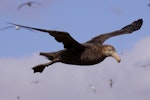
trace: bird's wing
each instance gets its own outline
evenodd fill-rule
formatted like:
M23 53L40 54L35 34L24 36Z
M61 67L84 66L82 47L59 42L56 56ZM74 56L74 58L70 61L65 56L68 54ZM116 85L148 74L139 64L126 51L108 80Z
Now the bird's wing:
M7 29L15 27L13 26L9 26L7 27L1 28L0 30L4 30Z
M55 41L62 42L64 44L64 48L69 49L73 49L79 51L81 51L85 49L85 46L81 44L74 39L69 35L69 33L61 31L49 30L42 29L30 27L16 24L12 23L8 23L10 24L22 27L22 28L35 30L43 32L50 33L48 34L52 36L57 40Z
M140 29L142 25L143 21L144 20L140 19L136 21L135 21L128 25L119 30L112 32L104 34L102 34L98 36L97 36L92 39L86 42L89 43L94 43L99 44L103 44L105 41L106 40L114 36L122 35L125 34L129 34L135 31Z
M16 9L21 10L19 9L26 5L28 4L26 3L22 3L24 4L18 5L20 6Z

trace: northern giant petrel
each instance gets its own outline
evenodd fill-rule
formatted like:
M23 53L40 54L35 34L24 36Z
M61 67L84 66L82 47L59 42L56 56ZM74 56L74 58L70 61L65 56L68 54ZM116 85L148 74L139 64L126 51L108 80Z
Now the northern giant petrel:
M135 31L140 29L142 25L143 21L142 19L139 19L124 27L119 30L117 30L113 32L102 34L99 35L84 43L80 43L78 42L69 35L69 33L61 31L50 30L35 28L21 25L10 23L11 24L22 27L23 28L31 29L47 33L55 38L57 42L62 42L64 46L65 49L58 51L54 52L50 52L46 53L41 52L40 55L47 57L47 59L52 60L49 62L44 64L40 64L32 68L34 71L34 73L38 72L42 73L45 68L57 62L61 62L66 64L79 65L92 65L97 64L104 60L107 57L114 57L119 63L121 60L119 56L118 56L114 47L110 45L103 44L105 41L106 40L112 37L125 34L129 34Z

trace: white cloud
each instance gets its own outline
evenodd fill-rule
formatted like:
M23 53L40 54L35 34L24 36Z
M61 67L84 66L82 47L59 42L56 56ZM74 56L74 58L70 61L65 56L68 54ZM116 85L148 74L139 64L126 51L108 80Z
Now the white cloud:
M150 96L150 66L149 60L150 56L150 49L148 46L150 42L150 37L147 37L138 42L132 50L124 52L121 56L122 62L118 64L113 58L109 58L105 59L102 63L92 66L88 66L83 67L79 66L72 66L64 64L58 63L53 65L46 68L42 74L33 74L33 71L31 69L33 65L48 61L42 57L41 57L36 54L29 56L21 58L0 58L0 100L13 100L17 99L17 96L20 96L20 99L29 100L34 100L32 99L39 100L45 99L60 100L70 100L68 99L75 100L79 99L82 100L127 100L149 100ZM88 84L92 84L95 88L97 92L95 93L92 92ZM109 87L109 79L113 79L114 83L113 88ZM36 80L40 82L36 84L31 83Z

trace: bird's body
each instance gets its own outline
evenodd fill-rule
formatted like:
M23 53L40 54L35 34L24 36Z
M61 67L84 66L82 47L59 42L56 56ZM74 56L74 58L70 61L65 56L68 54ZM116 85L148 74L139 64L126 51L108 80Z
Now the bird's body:
M106 46L115 49L109 45L101 45L85 44L87 43L83 44L86 48L84 51L68 50L69 49L61 50L56 52L44 53L40 53L40 55L46 56L49 60L53 60L57 61L57 59L61 62L66 64L81 65L93 65L98 63L104 60L107 56L102 54L104 53L103 52L105 51L103 47L105 47ZM117 57L118 61L119 61L119 59L121 58Z
M60 62L67 64L80 65L93 65L98 63L104 60L107 56L105 55L104 54L105 51L103 47L105 47L115 50L112 46L108 45L96 45L85 43L86 44L82 44L86 47L86 49L82 51L78 51L71 49L72 50L68 49L70 50L67 49L61 50L57 52L44 53L40 53L40 55L42 55L46 57L50 60L52 60ZM113 56L116 58L119 63L120 61L120 60L119 56L118 56L114 54Z
M133 32L141 28L143 21L144 20L140 19L136 21L135 21L119 30L112 32L99 35L84 43L80 43L78 42L69 35L69 33L60 31L48 30L36 28L10 23L11 24L22 27L26 29L30 29L48 33L48 34L52 36L57 40L55 41L62 42L63 44L65 49L56 52L42 53L41 51L40 55L47 57L47 58L52 61L49 62L44 64L40 64L32 68L34 71L34 73L39 72L43 72L43 71L45 68L46 67L53 64L53 63L60 62L67 64L80 65L93 65L99 63L105 59L107 57L112 57L116 59L119 63L121 60L119 56L118 56L114 47L110 45L105 45L103 44L105 41L106 40L114 36L115 36L132 33Z

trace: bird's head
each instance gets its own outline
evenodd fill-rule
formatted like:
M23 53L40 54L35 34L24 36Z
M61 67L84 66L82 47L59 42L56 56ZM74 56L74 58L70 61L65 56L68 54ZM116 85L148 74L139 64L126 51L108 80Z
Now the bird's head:
M116 51L114 47L110 45L103 45L103 54L108 57L112 57L116 59L118 63L119 62L121 61L121 60Z

